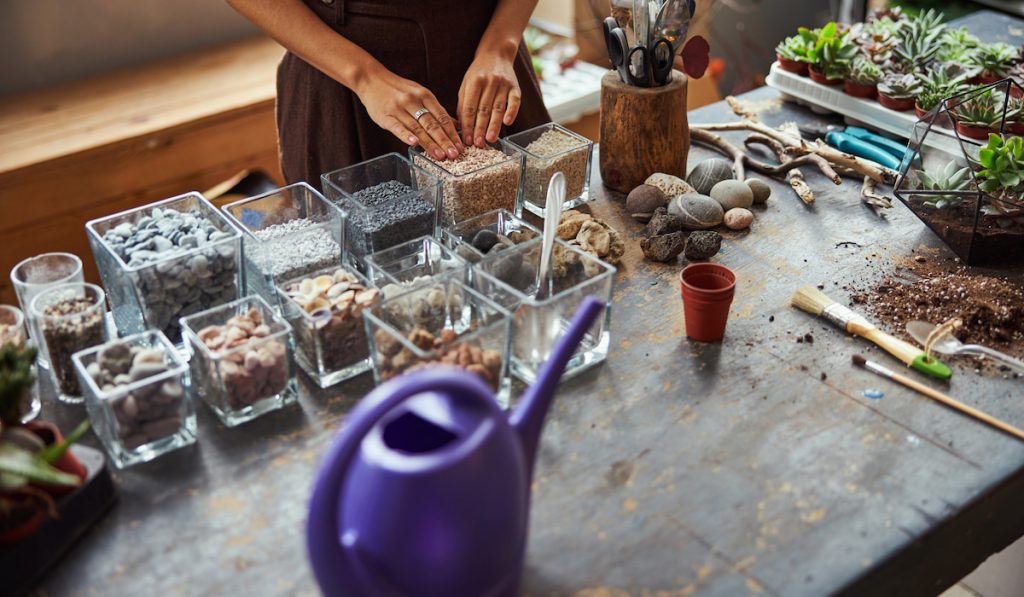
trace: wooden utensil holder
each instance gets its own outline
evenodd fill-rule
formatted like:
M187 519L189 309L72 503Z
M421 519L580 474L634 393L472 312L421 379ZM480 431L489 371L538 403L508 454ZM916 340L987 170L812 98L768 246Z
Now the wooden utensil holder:
M605 186L626 194L645 181L651 174L659 172L685 178L690 140L686 108L688 79L683 73L673 71L671 80L664 86L648 88L635 87L622 82L616 71L610 71L602 78L601 97L599 163L602 178Z

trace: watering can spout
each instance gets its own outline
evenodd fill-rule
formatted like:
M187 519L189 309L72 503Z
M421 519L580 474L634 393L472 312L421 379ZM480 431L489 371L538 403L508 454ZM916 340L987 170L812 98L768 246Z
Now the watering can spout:
M535 382L525 393L522 400L510 417L510 423L519 436L528 469L528 478L532 478L533 465L545 417L554 398L557 387L567 364L587 332L603 311L605 304L591 295L584 299L573 318L566 333L555 346L549 358L542 368Z

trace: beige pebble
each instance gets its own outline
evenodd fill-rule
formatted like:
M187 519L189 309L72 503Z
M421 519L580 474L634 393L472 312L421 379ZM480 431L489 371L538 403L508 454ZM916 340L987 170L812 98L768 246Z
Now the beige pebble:
M733 208L726 212L724 216L724 222L727 227L733 230L742 230L748 228L753 221L754 217L752 212L744 208Z

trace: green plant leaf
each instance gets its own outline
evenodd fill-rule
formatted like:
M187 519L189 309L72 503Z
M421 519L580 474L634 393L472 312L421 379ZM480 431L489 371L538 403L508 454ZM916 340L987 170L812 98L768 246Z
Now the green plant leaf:
M69 448L69 447L84 435L89 430L89 420L84 420L61 442L48 446L36 455L46 462L51 464L61 457Z
M28 481L32 481L57 485L72 486L78 485L80 481L78 477L64 473L54 468L44 460L27 451L10 444L0 444L0 472L5 473L10 476L21 477ZM10 477L3 482L7 483L12 481Z
M828 23L821 31L821 37L826 39L830 39L835 37L837 30L837 23L833 21Z

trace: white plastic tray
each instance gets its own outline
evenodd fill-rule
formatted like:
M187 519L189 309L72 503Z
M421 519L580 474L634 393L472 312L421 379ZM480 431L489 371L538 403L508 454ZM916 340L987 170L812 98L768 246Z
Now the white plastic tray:
M543 98L553 122L562 123L574 121L585 115L598 111L600 107L600 93L601 79L609 69L584 62L579 61L571 67L556 75L545 78L541 83Z

